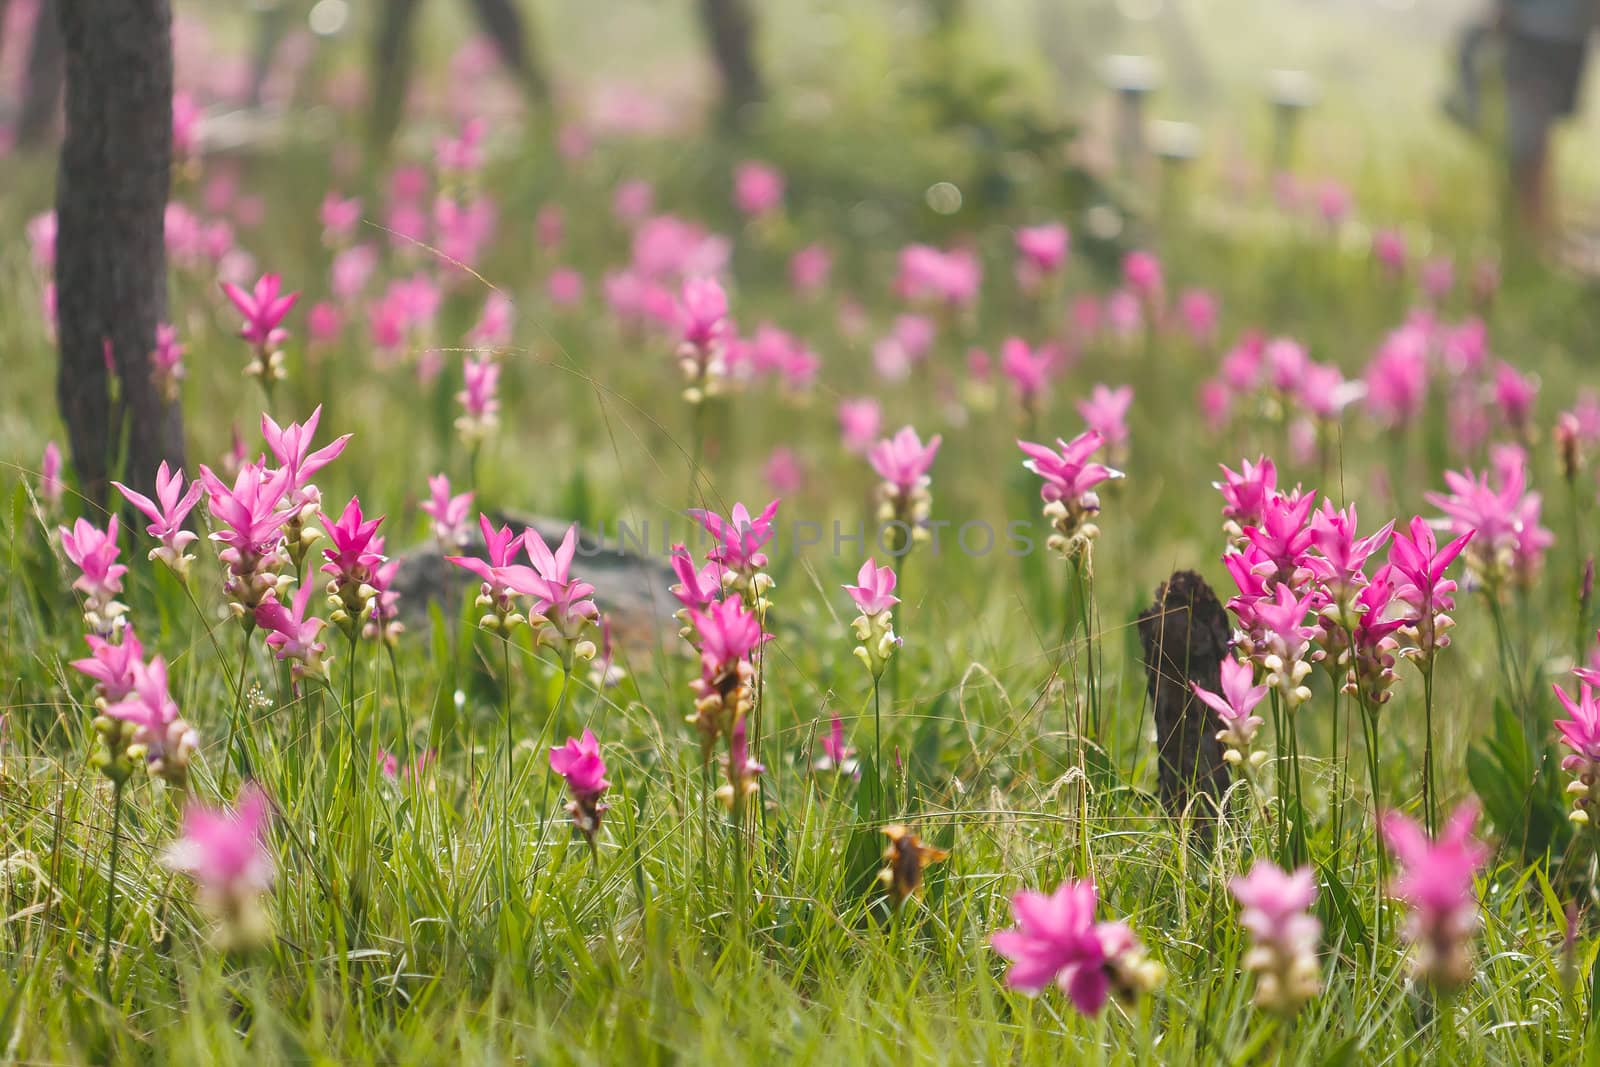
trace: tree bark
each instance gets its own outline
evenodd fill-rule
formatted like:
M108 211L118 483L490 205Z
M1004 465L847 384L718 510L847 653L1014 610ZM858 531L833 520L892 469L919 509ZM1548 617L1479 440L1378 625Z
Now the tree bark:
M1160 796L1166 809L1175 816L1191 812L1203 841L1209 843L1220 796L1228 785L1228 771L1216 733L1222 728L1208 707L1194 696L1191 682L1220 693L1220 667L1229 647L1229 628L1222 606L1202 577L1193 572L1179 571L1157 590L1155 603L1138 617L1138 625L1157 733Z
M534 104L542 109L548 107L551 92L549 78L536 46L530 44L530 28L514 0L471 0L481 29L494 44L503 64L524 86Z
M61 151L56 200L58 226L55 269L60 356L58 395L82 489L93 502L104 505L108 479L115 472L137 487L149 490L160 460L182 467L184 455L181 408L166 401L151 375L156 326L167 319L164 220L171 174L173 65L169 0L50 0L58 15L66 59L66 132Z
M700 9L703 28L722 85L721 118L725 127L734 127L744 122L748 106L764 100L764 87L754 55L754 21L745 0L701 0Z
M63 73L63 47L60 24L51 11L50 0L46 0L39 6L31 35L23 97L19 109L17 127L17 143L23 146L36 146L47 140L55 128L59 112Z
M372 59L373 106L371 134L374 147L381 149L390 142L404 112L413 55L414 26L420 7L420 0L382 0L382 15L378 24Z

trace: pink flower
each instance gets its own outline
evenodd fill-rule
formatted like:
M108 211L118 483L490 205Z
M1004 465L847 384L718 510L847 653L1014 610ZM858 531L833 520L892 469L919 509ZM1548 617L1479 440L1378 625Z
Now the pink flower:
M1378 230L1373 234L1372 243L1373 255L1388 274L1396 276L1404 273L1407 257L1406 240L1395 230Z
M116 562L119 552L117 541L119 528L117 516L112 515L104 532L81 517L76 519L72 528L58 527L61 545L68 558L81 572L71 586L85 595L85 617L93 629L102 634L113 632L116 628L116 619L124 610L115 598L122 590L122 578L129 568Z
M1108 387L1101 383L1093 387L1089 398L1078 403L1077 408L1089 430L1099 434L1107 445L1114 450L1128 440L1126 416L1134 397L1132 386Z
M206 489L208 510L221 527L210 535L210 539L224 546L218 558L229 567L230 577L225 589L244 606L253 607L263 593L276 584L269 572L275 563L282 540L281 529L294 512L283 505L294 475L289 468L269 471L255 464L245 463L241 467L231 488L203 464L200 468L201 479Z
M178 385L186 375L183 359L185 348L178 340L176 329L169 324L159 324L156 328L156 344L151 354L151 372L158 389L169 403L178 400Z
M1179 318L1190 338L1196 345L1209 346L1216 340L1219 312L1217 299L1211 292L1201 289L1188 289L1181 294L1178 301Z
M611 785L605 778L606 770L597 739L591 730L585 729L581 739L569 738L564 745L551 749L550 762L552 770L565 779L567 787L574 796L594 796L605 791Z
M559 267L552 271L547 280L546 287L547 294L552 305L561 308L571 307L583 302L585 286L583 275L571 267Z
M1057 449L1024 441L1017 441L1019 448L1030 458L1023 463L1024 467L1042 478L1041 498L1047 502L1076 501L1087 510L1098 511L1098 500L1087 502L1095 487L1105 481L1121 477L1121 473L1099 463L1089 463L1088 458L1105 443L1102 434L1088 429L1070 441L1057 439Z
M48 441L44 449L41 461L38 489L39 495L51 511L59 509L65 488L61 475L63 467L63 463L60 449L54 441Z
M487 560L460 556L447 556L446 561L473 573L483 581L478 605L494 613L484 616L484 620L496 620L499 626L524 620L515 611L513 595L533 595L539 587L539 578L529 567L512 563L524 535L513 535L508 525L496 530L486 515L480 513L479 524L484 541Z
M820 741L823 754L816 759L813 765L815 770L824 773L835 771L844 774L860 774L854 759L856 750L846 743L842 723L838 715L834 715L831 720L829 732Z
M908 425L899 430L893 437L881 440L870 449L868 455L869 461L879 476L902 494L909 494L924 483L941 443L941 435L934 435L925 446L915 430Z
M752 517L743 503L735 503L729 518L725 519L716 513L701 509L691 509L686 513L701 525L714 539L715 544L706 557L729 570L752 574L767 565L768 557L759 550L774 536L773 519L780 501L775 499L768 504L759 515Z
M841 442L846 449L859 454L866 454L873 446L881 430L882 417L880 405L876 399L869 397L843 398L836 409L840 428Z
M502 348L511 343L515 318L515 308L510 298L500 291L492 291L486 299L478 321L467 335L468 343L493 348Z
M332 295L343 300L353 300L364 292L378 264L378 250L370 244L360 244L342 250L334 256L330 269Z
M198 734L181 718L178 706L170 695L166 661L156 654L147 665L136 658L130 662L131 687L120 700L108 703L104 709L105 716L135 725L134 742L144 747L150 772L180 787L185 783L190 759L199 744Z
M1389 565L1405 580L1396 584L1395 598L1408 606L1414 621L1410 624L1416 631L1416 646L1404 652L1426 666L1436 650L1449 646L1448 630L1455 625L1448 613L1454 610L1455 582L1445 577L1445 572L1475 535L1470 531L1459 536L1440 550L1431 525L1422 516L1413 516L1408 531L1396 531L1390 544Z
M455 425L465 441L471 446L479 444L498 423L499 400L497 394L501 366L492 358L486 357L482 359L467 358L463 365L464 388L455 395L463 410L463 414L457 418Z
M697 570L686 546L679 544L673 546L669 563L680 581L669 590L686 609L703 610L719 598L722 591L722 576L725 568L715 561L709 561Z
M440 138L435 144L435 162L440 170L460 174L471 174L481 169L484 160L483 143L488 124L481 118L474 117L464 121L458 136Z
M431 498L420 505L420 509L432 520L432 533L442 547L454 546L459 547L465 543L468 533L466 518L470 510L474 495L471 491L455 495L451 495L451 485L447 474L440 473L427 479Z
M981 265L973 253L960 249L947 252L925 245L914 244L902 249L899 259L899 272L895 284L897 294L909 301L941 303L955 307L968 307L976 300L982 277Z
M1314 494L1299 494L1298 489L1294 495L1273 494L1265 499L1259 524L1244 528L1245 537L1272 563L1268 578L1299 587L1310 576L1303 564L1303 558L1315 541L1315 535L1307 523L1316 501Z
M1229 656L1222 660L1220 677L1222 693L1218 695L1203 688L1197 683L1191 683L1196 696L1217 714L1224 727L1216 736L1230 749L1227 757L1230 763L1252 763L1251 746L1255 732L1265 721L1252 712L1270 692L1269 686L1254 686L1255 669L1251 664Z
M1318 191L1318 210L1329 227L1337 227L1349 213L1351 205L1351 198L1347 189L1337 182L1329 180L1322 183Z
M557 249L563 242L565 234L565 216L560 206L555 204L546 204L538 211L535 221L536 238L540 247L549 250Z
M384 560L380 547L382 539L375 537L384 515L370 520L365 517L358 497L352 497L336 522L324 514L321 518L332 546L322 550L326 562L319 570L333 578L333 586L354 588L369 583L375 570Z
M1105 322L1110 331L1121 341L1130 342L1138 338L1145 328L1144 311L1137 295L1125 289L1119 289L1106 298L1104 309Z
M249 783L241 790L236 808L211 809L192 803L184 811L183 836L166 850L162 862L171 869L187 874L197 883L202 905L225 922L224 942L231 945L258 944L268 936L268 925L259 903L260 896L270 889L274 876L274 862L266 840L271 806L259 788Z
M1501 362L1496 369L1494 385L1494 396L1505 424L1519 437L1526 437L1530 428L1534 405L1538 392L1538 383L1536 379L1520 374L1510 363Z
M1225 480L1212 484L1224 497L1223 517L1230 523L1230 535L1237 538L1243 536L1243 527L1260 525L1268 502L1277 496L1276 467L1270 458L1262 456L1253 464L1247 459L1242 461L1240 472L1236 473L1226 466L1220 466Z
M1058 224L1047 224L1039 226L1018 228L1015 238L1018 257L1014 273L1019 286L1025 293L1034 294L1040 291L1046 279L1058 273L1065 264L1070 244L1070 234L1065 226Z
M98 698L108 704L116 704L133 691L135 683L134 668L143 662L143 649L131 626L126 626L122 633L120 643L113 643L93 634L86 635L85 639L91 651L91 657L71 661L70 667L95 680Z
M793 450L780 446L771 452L764 467L764 478L770 488L785 495L792 495L800 492L805 482L805 472L800 460Z
M990 942L997 952L1013 962L1006 976L1006 984L1032 997L1053 983L1063 990L1078 1011L1089 1016L1098 1015L1112 992L1127 996L1159 983L1159 968L1142 960L1142 948L1125 922L1096 922L1097 893L1092 881L1066 881L1051 894L1023 889L1011 898L1016 927L991 934Z
M202 495L203 487L197 480L184 490L184 477L182 471L171 471L163 460L158 469L155 482L157 500L153 500L116 481L111 482L126 500L152 521L146 529L147 534L160 541L160 546L149 553L149 560L160 559L181 576L186 573L188 564L194 558L184 554L187 546L199 538L196 534L184 528L185 520Z
M1455 534L1474 534L1465 552L1468 569L1479 581L1493 589L1507 576L1530 581L1554 536L1539 525L1541 498L1537 492L1526 492L1526 469L1523 461L1503 463L1493 474L1446 471L1444 477L1449 493L1424 493L1425 499L1445 513Z
M293 423L281 428L268 414L262 413L261 431L272 453L289 479L287 491L291 498L291 505L297 510L320 505L320 493L309 479L342 454L353 434L342 435L320 449L312 450L312 445L320 420L322 408L318 405L304 423Z
M1591 668L1578 668L1573 672L1580 679L1578 700L1574 701L1560 685L1553 685L1553 689L1570 718L1554 720L1561 743L1572 751L1562 759L1562 767L1575 776L1567 791L1574 796L1573 810L1569 817L1575 824L1588 825L1592 818L1590 811L1600 797L1600 704L1592 684L1600 675Z
M328 676L328 664L325 658L326 644L318 638L327 623L320 618L306 615L314 584L308 581L301 584L289 607L285 607L274 594L269 594L256 606L254 616L257 625L268 631L267 644L274 649L279 661L292 661L291 672L294 678L316 677L326 680Z
M798 295L812 299L826 289L832 269L833 259L827 247L819 243L814 243L796 252L789 261L788 273L791 286Z
M361 216L361 201L357 198L343 198L333 191L329 191L325 196L320 209L320 220L322 224L324 241L331 245L341 244L351 236Z
M1295 396L1300 393L1305 372L1311 361L1304 346L1291 338L1275 338L1265 343L1261 351L1261 357L1265 365L1269 383L1275 389L1288 396Z
M1320 595L1314 590L1297 597L1288 583L1279 582L1271 594L1259 598L1244 611L1237 600L1229 603L1239 615L1246 632L1239 640L1239 645L1266 673L1263 682L1267 687L1279 689L1291 711L1311 698L1310 690L1303 684L1312 667L1308 657L1311 639L1317 635L1317 628L1306 624L1307 616L1317 609Z
M1003 342L1001 349L1000 369L1012 384L1020 402L1025 410L1032 411L1049 383L1052 366L1051 352L1044 348L1033 350L1023 339L1012 337Z
M639 179L631 179L618 185L613 195L612 210L615 217L626 225L636 224L650 215L654 206L654 191L652 185L647 181Z
M534 609L547 623L539 638L561 650L566 658L574 654L583 659L591 658L595 650L592 643L578 640L586 624L596 619L599 613L593 598L594 586L570 576L571 566L576 551L578 527L574 523L567 530L561 542L553 552L536 530L530 528L522 535L522 543L533 564L535 578L529 585L535 598Z
M1386 523L1379 531L1365 538L1355 537L1358 520L1355 503L1342 511L1334 509L1331 502L1325 500L1321 509L1312 514L1308 527L1315 554L1304 557L1304 565L1322 585L1333 606L1343 611L1348 609L1352 598L1367 581L1365 570L1368 559L1388 542L1394 522Z
M239 336L263 352L279 347L288 337L288 332L280 327L282 322L299 297L299 292L293 292L280 295L281 280L278 274L265 274L257 281L250 292L230 282L220 283L224 293L244 317Z
M776 168L767 163L756 161L747 161L736 166L734 178L734 201L737 208L742 214L752 217L764 216L781 208L784 194L784 178Z
M712 277L694 277L684 281L678 307L679 319L683 342L697 349L706 350L726 337L728 330L727 316L729 310L727 296L721 285Z
M1244 966L1258 975L1254 1003L1266 1010L1292 1015L1321 989L1316 949L1321 932L1321 922L1307 913L1316 896L1316 884L1310 867L1302 867L1289 874L1265 860L1257 862L1247 876L1233 879L1229 888L1241 907L1240 924L1251 934L1251 948L1244 960Z
M861 613L866 616L874 616L886 611L901 601L893 595L897 580L895 572L890 566L877 567L873 559L869 559L862 564L857 576L857 584L841 586L852 598Z
M203 110L188 92L176 92L172 98L172 149L174 157L181 160L196 157L200 146L200 129L203 117Z
M1469 941L1481 923L1473 878L1488 856L1488 849L1470 836L1479 811L1476 801L1468 800L1455 810L1434 841L1429 841L1421 827L1396 811L1384 812L1379 824L1384 841L1399 860L1403 873L1393 884L1392 895L1406 904L1411 914L1405 933L1413 948L1413 965L1418 975L1449 989L1467 983L1472 973Z
M1162 266L1158 258L1151 253L1137 250L1128 253L1123 259L1122 270L1124 283L1146 306L1157 306L1161 303L1164 286Z
M737 803L747 802L759 792L759 787L755 779L765 772L765 767L750 755L748 747L748 723L746 715L735 716L729 735L729 749L725 761L727 782L717 790L716 797L731 811Z
M1437 303L1447 299L1454 287L1455 281L1454 261L1447 257L1439 257L1425 261L1420 272L1420 286L1429 299Z
M705 612L690 609L689 617L698 639L705 679L709 680L747 661L752 653L765 639L757 616L746 609L742 601L736 598L730 598L711 604Z

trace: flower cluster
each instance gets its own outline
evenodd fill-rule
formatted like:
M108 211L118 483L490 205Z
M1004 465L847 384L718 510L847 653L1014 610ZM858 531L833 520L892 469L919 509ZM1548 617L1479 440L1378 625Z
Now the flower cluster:
M607 772L598 741L591 730L585 729L580 739L568 738L564 745L550 749L550 768L564 779L572 799L567 806L575 829L593 847L602 816L608 807L600 800L610 785L605 776Z
M262 902L274 879L275 864L266 838L272 808L265 794L253 784L241 790L235 807L215 809L193 804L185 809L182 836L167 849L161 859L168 868L187 875L195 882L200 903L218 924L215 939L219 948L242 950L264 945L271 936L272 924Z
M881 677L888 662L903 642L893 631L892 609L900 600L892 594L898 578L889 566L878 567L870 557L858 570L856 586L847 584L842 587L849 595L860 613L851 623L858 642L854 652L876 680Z
M910 545L928 537L926 526L931 513L930 470L941 444L941 435L934 435L925 445L912 426L905 426L891 437L879 441L868 452L869 462L882 480L878 489L878 521L888 525L891 532L890 554L897 556L909 550Z
M1399 812L1385 812L1379 824L1384 841L1401 863L1402 875L1392 886L1393 896L1405 903L1410 912L1405 934L1412 947L1412 967L1417 976L1447 991L1463 986L1472 977L1471 940L1482 923L1474 883L1475 874L1487 858L1488 850L1471 836L1479 812L1475 801L1462 804L1449 818L1436 839L1430 841L1422 828Z
M1071 560L1084 554L1100 531L1094 521L1100 512L1100 498L1095 488L1106 481L1123 477L1121 472L1089 459L1104 443L1104 437L1096 430L1087 430L1071 440L1058 439L1056 448L1024 441L1016 442L1027 458L1023 466L1044 480L1040 497L1045 501L1044 514L1054 530L1048 541L1049 547Z
M1256 974L1255 1004L1264 1010L1292 1018L1321 988L1317 949L1322 924L1307 912L1316 897L1316 886L1309 866L1287 873L1267 861L1258 861L1247 876L1234 878L1229 888L1241 907L1240 923L1251 936L1251 946L1243 961L1244 968Z

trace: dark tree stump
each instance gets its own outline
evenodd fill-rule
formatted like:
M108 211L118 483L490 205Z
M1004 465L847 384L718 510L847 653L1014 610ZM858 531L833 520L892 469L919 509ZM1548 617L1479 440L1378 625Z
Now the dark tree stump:
M700 0L700 12L703 27L722 87L721 118L725 127L734 127L742 123L748 105L763 101L765 93L754 54L754 22L746 0Z
M1221 745L1214 736L1222 728L1209 708L1194 696L1191 682L1219 693L1221 663L1229 648L1229 627L1221 603L1200 575L1182 570L1157 589L1155 603L1138 616L1138 625L1157 733L1160 796L1165 807L1174 817L1191 810L1207 842L1221 795L1229 783Z
M63 47L60 25L47 0L39 8L34 20L29 49L23 94L19 108L16 132L18 144L25 147L38 146L50 138L56 127L59 112L63 75Z
M170 186L173 70L169 0L54 0L66 57L66 132L61 151L56 200L58 227L55 269L60 356L58 396L83 492L103 507L109 478L115 473L148 493L160 461L184 465L181 408L168 403L152 379L150 361L157 325L167 317L164 215ZM120 396L113 411L110 373L115 372ZM125 443L120 470L113 469L113 453Z

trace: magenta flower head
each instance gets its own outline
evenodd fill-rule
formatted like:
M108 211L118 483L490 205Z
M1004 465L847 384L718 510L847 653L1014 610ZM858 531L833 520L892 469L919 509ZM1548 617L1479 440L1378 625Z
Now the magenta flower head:
M1109 387L1103 384L1096 384L1088 398L1079 402L1077 408L1089 430L1099 434L1114 455L1120 450L1124 450L1129 433L1126 423L1126 417L1134 398L1134 392L1132 386Z
M150 357L152 379L158 390L169 404L179 402L180 384L187 374L183 361L185 347L178 339L176 328L169 324L158 324L156 328L156 343Z
M765 772L765 767L750 755L748 745L748 718L743 715L736 717L729 732L728 753L724 759L727 782L716 790L716 798L730 811L749 803L759 794L758 777Z
M722 571L722 581L727 588L737 591L757 613L765 612L766 594L775 584L764 570L770 560L761 549L774 537L774 518L780 501L775 498L754 517L743 503L736 503L727 519L705 509L690 509L686 514L704 528L714 541L707 553L708 561L718 564Z
M1268 861L1258 861L1247 876L1235 878L1229 888L1241 907L1240 924L1251 934L1251 947L1242 964L1256 975L1254 1003L1264 1010L1291 1017L1322 989L1316 952L1322 924L1307 911L1316 898L1316 884L1309 866L1286 873Z
M320 618L306 615L313 587L311 582L304 582L298 589L290 605L286 606L279 601L276 594L269 595L255 607L255 623L268 632L267 644L275 650L278 660L291 662L291 675L297 679L312 677L327 681L329 677L329 661L326 644L320 640L320 634L327 623Z
M532 561L535 578L529 583L535 596L534 609L543 619L538 638L541 643L549 644L561 654L563 664L569 669L574 661L589 661L597 652L595 644L583 637L585 629L599 618L599 611L593 599L594 586L572 577L570 572L577 545L578 527L572 524L553 553L537 530L529 528L523 535L523 545Z
M879 435L882 421L881 406L876 399L869 397L841 399L837 411L842 444L849 451L865 455L870 451Z
M1263 681L1266 686L1279 689L1291 711L1311 698L1311 693L1304 683L1312 668L1309 658L1310 642L1317 633L1316 628L1306 624L1307 617L1316 610L1320 597L1314 590L1297 596L1286 583L1279 583L1272 594L1261 599L1253 607L1254 632L1241 639L1240 644L1267 673Z
M529 567L512 563L524 535L513 534L508 526L496 530L486 515L480 513L479 524L485 545L486 559L461 556L446 556L446 561L473 573L483 581L476 603L485 612L480 619L480 626L493 630L508 629L527 621L513 598L519 595L533 595L539 586L537 576Z
M679 544L672 547L670 564L678 580L669 590L682 606L675 614L683 625L679 635L693 643L695 631L687 614L692 611L703 611L722 596L724 567L715 561L708 561L704 566L697 569L687 546Z
M498 386L501 367L492 357L480 359L467 358L463 365L464 387L455 397L462 407L462 413L456 420L455 425L464 443L470 448L476 448L489 436L498 424Z
M1440 549L1431 525L1419 515L1410 520L1408 531L1396 531L1391 542L1389 563L1397 577L1394 598L1407 606L1409 619L1404 630L1408 643L1401 653L1426 669L1437 651L1449 645L1448 631L1456 625L1448 613L1455 609L1454 595L1458 585L1445 576L1448 569L1474 536L1472 532L1464 533Z
M254 355L246 370L247 375L260 377L265 383L283 378L283 358L281 346L290 334L281 324L299 297L299 292L281 294L281 277L276 274L266 274L248 291L231 282L220 282L222 290L244 318L238 335L250 344Z
M312 448L322 409L319 404L303 423L290 423L282 428L265 412L261 418L261 431L270 450L282 469L289 474L288 503L299 513L298 520L306 523L315 518L321 501L320 492L310 479L343 453L353 434L342 435L320 449Z
M1045 503L1043 512L1055 531L1048 540L1049 547L1072 559L1084 552L1100 531L1094 521L1100 510L1100 499L1096 487L1106 481L1121 478L1123 473L1098 462L1090 462L1090 457L1105 443L1102 434L1088 429L1070 441L1057 438L1057 448L1019 440L1017 445L1028 458L1022 466L1043 479L1040 494Z
M275 866L267 839L271 803L253 782L241 790L236 808L213 809L191 803L184 811L183 835L167 849L162 858L166 867L189 876L196 884L199 903L219 924L216 937L219 947L242 950L262 945L271 935L271 924L260 898L272 887Z
M1265 573L1269 584L1283 583L1298 589L1308 584L1313 576L1305 563L1308 551L1315 542L1315 536L1308 523L1315 504L1315 494L1302 494L1297 490L1289 496L1279 493L1266 497L1258 525L1246 527L1243 531L1249 544L1258 550L1267 562Z
M1412 966L1418 976L1443 989L1459 988L1472 978L1470 942L1480 926L1479 907L1473 879L1489 854L1487 848L1470 836L1480 810L1475 800L1467 800L1451 816L1432 842L1421 827L1400 813L1391 811L1382 814L1380 828L1384 841L1399 860L1403 873L1392 886L1392 895L1406 904L1410 913L1405 935L1412 946Z
M293 475L288 468L270 472L255 463L244 463L230 487L206 466L200 466L201 481L206 488L208 509L219 527L209 538L224 546L217 555L229 570L223 586L238 617L253 620L254 606L288 580L277 573L285 565L282 528L296 512L285 506Z
M53 440L46 444L42 456L38 492L48 510L52 513L59 510L65 487L62 477L63 461L59 447Z
M1594 671L1584 668L1576 672L1580 677L1579 698L1575 701L1559 684L1552 687L1570 718L1555 720L1554 724L1560 735L1560 742L1571 751L1562 761L1562 767L1575 776L1566 789L1574 798L1569 820L1580 825L1589 825L1592 820L1591 811L1600 800L1600 705L1590 680L1596 676Z
M447 475L441 473L428 478L430 499L420 505L421 510L432 520L432 532L441 548L462 548L468 537L467 517L475 494L470 491L452 496L450 480Z
M1253 736L1264 720L1252 713L1270 691L1266 685L1254 685L1255 667L1251 664L1229 656L1223 659L1220 670L1221 694L1212 693L1196 683L1191 683L1196 696L1216 713L1224 727L1215 736L1226 748L1224 759L1247 775L1267 759L1266 752L1252 752Z
M1018 255L1015 271L1017 282L1022 291L1031 295L1039 292L1047 281L1059 272L1064 265L1070 248L1070 233L1062 224L1046 224L1038 226L1019 228L1014 239Z
M1163 299L1164 285L1162 265L1154 254L1138 250L1127 253L1123 261L1122 270L1124 283L1131 292L1135 294L1146 307L1159 307Z
M134 669L143 662L143 648L131 625L124 628L120 643L113 643L93 634L86 635L85 639L91 651L91 657L72 661L69 665L79 672L95 680L96 703L102 707L119 702L133 691L135 682Z
M719 392L728 373L727 350L729 340L733 333L726 292L716 278L696 276L685 279L675 308L680 337L677 358L686 383L684 396L691 404Z
M163 658L157 654L146 664L135 659L131 664L132 688L119 701L105 705L103 714L108 718L131 724L135 727L129 756L143 755L152 774L181 789L186 787L188 767L193 754L199 747L198 734L181 717L179 709L169 692L167 666Z
M750 656L766 639L757 615L748 610L741 599L729 598L713 604L705 611L689 610L688 615L700 653L702 674L691 683L696 697L695 710L687 719L701 730L703 743L707 748L721 734L728 733L753 705L754 668Z
M386 560L382 552L383 538L376 533L385 516L367 519L362 510L358 497L352 497L337 521L321 516L331 544L322 550L325 562L319 571L329 577L325 590L333 610L329 620L350 635L362 627L377 598L377 573Z
M859 777L860 769L854 757L856 750L847 744L841 719L836 713L831 720L828 734L820 739L822 754L814 760L813 769L820 773L828 773L832 772Z
M129 568L116 562L119 552L117 541L119 529L117 517L112 515L104 532L80 516L71 528L57 527L63 551L80 572L71 585L84 595L84 619L91 631L102 636L115 635L123 625L122 617L127 608L115 599L122 591L122 578Z
M1536 492L1527 492L1525 456L1518 450L1504 453L1495 471L1482 473L1446 471L1444 477L1449 493L1424 493L1425 499L1446 514L1452 533L1473 536L1463 555L1469 575L1494 596L1509 578L1522 583L1531 582L1554 535L1539 525L1542 497Z
M796 251L789 261L788 272L790 284L795 293L804 298L815 298L827 288L833 265L833 257L827 247L820 243L814 243Z
M1000 370L1010 382L1024 413L1032 414L1038 410L1041 399L1048 388L1054 364L1052 351L1044 347L1033 349L1023 339L1012 337L1002 343L1000 354Z
M603 814L608 808L599 800L610 785L605 777L607 769L601 754L599 743L591 730L585 729L581 739L568 738L564 745L551 749L549 758L552 770L564 779L572 800L566 807L572 817L574 826L592 846Z
M186 577L194 557L184 553L186 548L198 539L198 535L184 528L187 517L202 495L203 487L199 481L192 482L185 492L183 472L169 470L168 464L162 460L156 475L156 501L117 482L111 482L128 502L151 520L145 531L161 543L148 554L148 559L161 561L181 578Z
M758 161L748 161L737 165L734 176L734 202L740 213L750 217L763 217L781 209L785 190L785 182L782 173L770 164Z
M1315 554L1304 557L1304 565L1320 585L1328 601L1322 610L1334 622L1348 629L1357 622L1355 599L1368 580L1365 571L1368 559L1387 543L1393 528L1393 522L1386 523L1379 531L1365 538L1358 538L1355 533L1359 520L1354 502L1341 511L1325 500L1321 509L1312 514L1308 527Z
M941 443L941 435L935 435L924 445L914 428L908 425L889 438L881 440L868 451L869 462L882 480L878 489L878 520L892 532L890 554L898 556L907 551L914 542L928 538L927 523L931 513L930 470Z
M898 579L890 566L877 567L870 557L861 567L858 573L856 586L847 584L842 587L850 596L862 614L872 616L890 610L900 600L892 594Z
M1215 343L1218 327L1219 311L1217 299L1213 293L1204 289L1189 289L1180 294L1178 302L1179 319L1194 344L1205 347Z
M1526 440L1531 428L1534 404L1538 395L1539 384L1536 378L1523 375L1509 363L1501 362L1496 369L1494 384L1494 396L1502 418L1508 428L1521 440Z
M1051 894L1025 889L1011 899L1016 926L990 935L991 946L1012 963L1005 983L1028 996L1035 996L1054 983L1065 993L1078 1011L1088 1016L1097 1016L1113 993L1128 1000L1158 987L1165 978L1164 968L1145 957L1144 950L1126 923L1115 921L1096 922L1097 895L1093 882L1067 880Z
M892 607L900 601L892 594L898 579L890 566L877 567L870 557L859 569L856 585L846 585L842 587L850 596L861 613L851 622L858 644L854 652L876 679L881 676L887 664L903 641L893 631Z
M1260 526L1268 501L1277 495L1277 472L1274 462L1263 455L1253 464L1247 459L1241 462L1241 470L1237 473L1225 466L1220 466L1225 480L1212 484L1224 497L1223 516L1225 520L1224 530L1235 545L1244 540L1244 526Z

